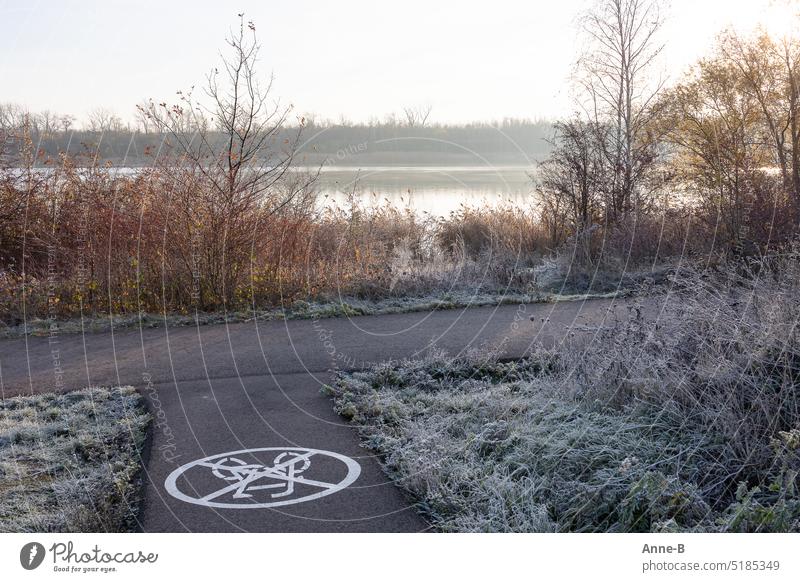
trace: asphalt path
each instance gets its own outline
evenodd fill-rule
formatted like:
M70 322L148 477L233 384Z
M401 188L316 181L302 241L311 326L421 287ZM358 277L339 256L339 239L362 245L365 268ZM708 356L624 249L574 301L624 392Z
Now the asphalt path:
M617 300L593 300L548 304L529 304L350 318L283 321L256 321L224 325L121 330L89 334L67 334L0 341L0 387L3 397L96 386L133 385L143 394L154 419L144 461L144 499L140 519L141 530L151 532L194 531L342 532L373 531L401 532L424 531L429 527L402 492L383 474L376 459L360 446L356 431L333 412L330 399L319 390L340 370L356 370L376 362L424 356L435 348L453 356L475 349L490 349L505 358L519 358L539 345L552 345L574 334L587 335L625 315L630 306Z

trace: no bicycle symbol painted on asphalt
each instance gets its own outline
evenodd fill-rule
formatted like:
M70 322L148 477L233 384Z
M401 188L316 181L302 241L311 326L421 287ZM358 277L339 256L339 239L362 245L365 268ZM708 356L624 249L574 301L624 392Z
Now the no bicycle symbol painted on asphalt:
M185 464L171 473L166 480L165 487L168 493L178 499L189 503L216 508L251 509L277 507L309 501L330 495L345 488L357 480L361 470L360 465L354 460L338 453L314 449L285 447L281 448L259 448L235 451L214 455Z

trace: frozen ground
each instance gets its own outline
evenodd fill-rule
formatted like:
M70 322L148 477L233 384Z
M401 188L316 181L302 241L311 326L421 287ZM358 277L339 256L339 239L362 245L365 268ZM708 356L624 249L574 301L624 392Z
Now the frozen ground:
M62 394L44 394L28 397L5 398L0 403L0 532L118 532L135 530L140 488L138 484L142 450L149 418L143 408L141 397L131 386L111 389L95 388Z

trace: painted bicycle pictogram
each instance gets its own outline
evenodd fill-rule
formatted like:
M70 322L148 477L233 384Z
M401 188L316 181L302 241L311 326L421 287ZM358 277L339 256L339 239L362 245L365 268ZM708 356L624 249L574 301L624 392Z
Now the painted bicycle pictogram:
M185 464L171 473L165 482L166 491L177 499L194 504L218 508L250 509L282 506L314 500L340 491L354 482L360 474L360 465L354 460L338 453L315 449L287 447L270 447L229 452L211 456Z

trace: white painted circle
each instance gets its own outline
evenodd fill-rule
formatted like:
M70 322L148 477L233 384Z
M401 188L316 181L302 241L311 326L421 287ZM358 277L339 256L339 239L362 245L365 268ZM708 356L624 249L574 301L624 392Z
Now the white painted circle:
M185 502L208 507L234 509L256 509L283 506L310 501L336 493L355 482L361 471L360 465L352 458L330 451L293 447L268 447L225 452L186 463L172 472L165 481L165 489L171 496ZM179 489L177 480L191 471L206 474L219 482L220 487L205 493L198 493L194 496ZM318 476L315 480L305 476L314 466L314 457L326 457L341 462L347 471L344 477L335 481L327 481ZM293 497L295 484L313 488L311 493ZM225 497L228 501L217 501ZM247 460L238 457L249 456ZM264 501L265 496L271 500Z

